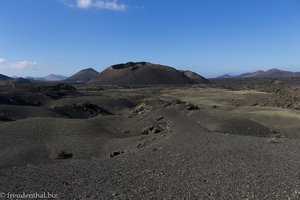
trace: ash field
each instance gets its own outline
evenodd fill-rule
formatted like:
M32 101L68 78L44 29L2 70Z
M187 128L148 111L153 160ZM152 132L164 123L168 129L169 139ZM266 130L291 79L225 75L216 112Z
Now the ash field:
M256 78L246 79L236 78L208 80L194 73L142 62L144 63L130 63L113 66L98 74L89 75L92 79L87 82L76 82L68 80L53 83L37 81L0 85L0 192L21 193L47 192L57 194L58 199L300 199L300 78Z

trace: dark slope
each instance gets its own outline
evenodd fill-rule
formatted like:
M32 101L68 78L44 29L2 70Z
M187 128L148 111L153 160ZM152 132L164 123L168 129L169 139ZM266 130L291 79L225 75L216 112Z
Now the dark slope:
M12 79L12 78L2 74L0 74L0 81L7 81Z
M99 74L97 71L91 68L87 68L87 69L82 70L73 75L65 80L65 81L72 82L87 82L94 78L95 76Z
M15 78L11 80L13 81L12 82L15 84L28 84L33 82L28 79L24 78Z
M101 84L105 85L124 84L142 85L163 84L192 84L197 83L188 77L182 72L171 67L155 64L144 62L128 62L130 63L114 65L106 69L89 82L91 84Z
M15 78L9 77L5 75L0 74L0 84L4 85L19 84L27 84L32 82L28 79L20 77Z

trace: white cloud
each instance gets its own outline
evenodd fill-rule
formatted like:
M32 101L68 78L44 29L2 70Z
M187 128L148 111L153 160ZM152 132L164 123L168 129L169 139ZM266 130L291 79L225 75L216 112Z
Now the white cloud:
M128 6L119 2L118 0L61 0L66 6L71 7L76 7L82 9L87 9L94 8L104 10L124 11L127 10Z
M1 65L6 63L6 60L2 58L0 58L0 67Z
M125 4L121 4L116 0L109 1L101 0L97 0L99 1L95 1L93 5L94 5L94 7L101 9L106 9L110 10L123 11L127 9L127 6Z
M10 62L3 58L0 58L0 68L4 68L19 69L34 69L36 67L37 63L38 62L32 61L24 61L14 62Z
M66 0L60 0L62 4L63 3L66 7L74 8L72 7L76 7L75 6L72 2L71 4L70 1Z
M87 9L85 8L90 8L93 4L92 0L77 0L77 7L80 8Z

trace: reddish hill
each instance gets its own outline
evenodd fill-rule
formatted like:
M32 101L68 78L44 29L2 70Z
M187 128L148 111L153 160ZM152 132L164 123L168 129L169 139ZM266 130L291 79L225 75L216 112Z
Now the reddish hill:
M187 71L182 71L184 75L188 77L194 81L194 82L199 83L206 83L209 81L202 76L192 71L186 70Z
M300 72L297 72L285 71L275 68L273 68L267 71L265 71L259 70L254 72L244 73L240 75L236 76L229 76L225 75L221 77L217 77L220 78L285 78L300 77Z

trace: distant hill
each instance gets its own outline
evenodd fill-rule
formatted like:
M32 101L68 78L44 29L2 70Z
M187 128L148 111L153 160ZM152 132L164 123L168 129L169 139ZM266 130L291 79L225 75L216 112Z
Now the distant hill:
M53 81L61 81L66 79L68 77L61 75L49 74L51 75L48 75L44 77L25 77L28 79L38 81L50 81L48 82Z
M263 76L268 77L300 77L300 72L298 72L284 71L283 71L275 68L271 69L267 71L263 74Z
M263 75L265 72L261 70L259 70L257 71L248 73L244 73L240 75L239 75L236 77L243 78L251 78L254 77L252 78L259 77L263 76Z
M193 80L194 82L199 83L206 83L209 81L202 76L192 71L186 70L187 71L182 71L184 75Z
M97 72L97 71L91 68L87 68L87 69L82 70L73 75L65 80L65 81L74 82L87 82L91 80L100 73Z
M298 72L284 71L276 68L272 68L272 69L265 71L260 70L253 72L245 73L235 76L231 76L226 74L226 75L217 78L285 78L300 77L300 72Z
M194 77L197 81L189 77L183 72L171 67L162 65L154 64L146 62L129 62L124 64L118 64L107 68L90 81L87 83L91 84L95 84L112 85L118 84L122 85L123 84L142 85L163 84L185 84L206 83L209 81L199 75L188 73Z
M20 77L11 77L1 74L0 75L0 85L5 85L20 84L25 84L30 83L32 82L28 79Z
M25 84L32 83L32 81L29 81L31 80L25 78L19 77L20 78L15 78L10 81L13 82L15 84Z

